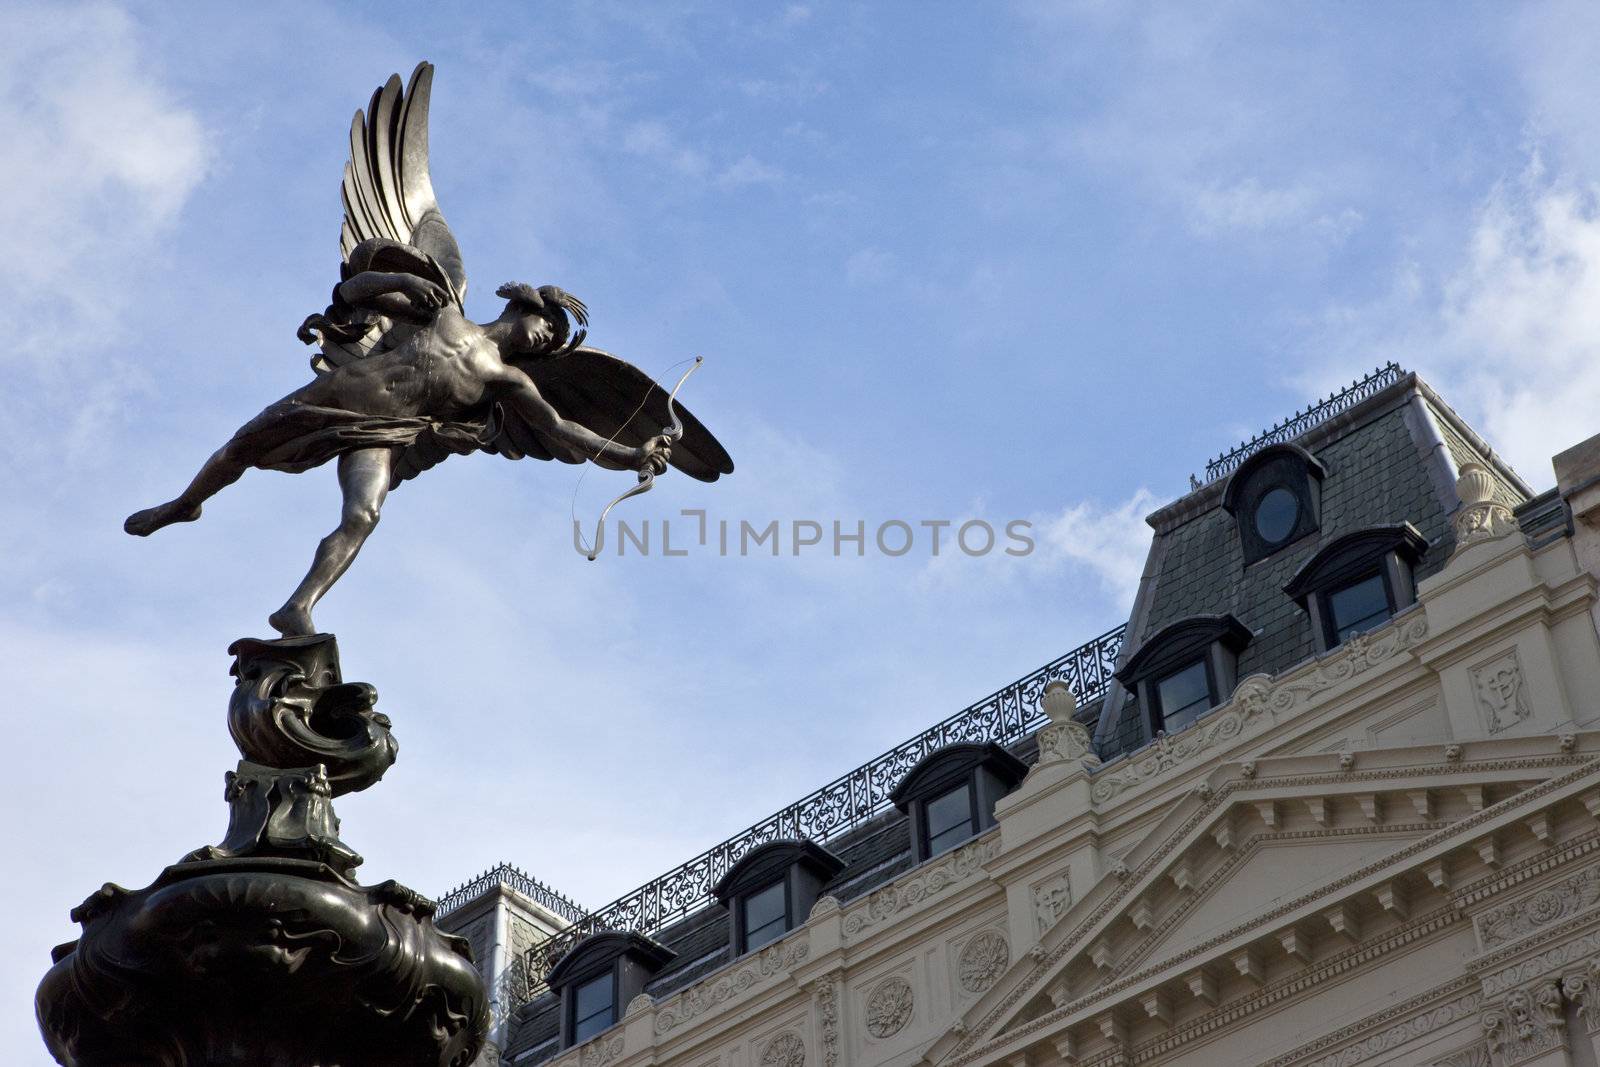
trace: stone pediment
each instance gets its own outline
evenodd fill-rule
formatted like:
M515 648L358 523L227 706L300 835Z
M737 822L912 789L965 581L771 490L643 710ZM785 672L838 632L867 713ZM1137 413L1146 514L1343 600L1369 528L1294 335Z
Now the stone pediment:
M1141 843L1109 866L1106 874L927 1055L930 1063L958 1065L992 1054L1007 1055L1053 1032L1063 1048L1085 1040L1132 1041L1130 1034L1223 1006L1251 1002L1303 972L1370 951L1369 944L1400 945L1460 920L1454 889L1498 870L1503 842L1550 834L1549 816L1538 814L1555 800L1587 796L1592 816L1600 817L1599 767L1547 738L1539 747L1485 743L1271 758L1219 767L1206 783L1177 800Z
M1129 908L1130 923L1144 935L1112 967L1111 976L1162 963L1165 959L1180 958L1190 951L1223 938L1256 917L1273 912L1336 882L1340 876L1373 864L1423 835L1428 827L1419 825L1405 831L1385 831L1379 828L1347 827L1318 832L1264 833L1247 840L1200 885L1187 890L1160 888L1149 896L1140 896Z

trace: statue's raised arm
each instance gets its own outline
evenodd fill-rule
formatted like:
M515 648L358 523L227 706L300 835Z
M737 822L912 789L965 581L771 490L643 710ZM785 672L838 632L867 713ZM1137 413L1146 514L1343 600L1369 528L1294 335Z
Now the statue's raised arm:
M495 321L478 325L465 317L466 277L458 244L439 209L429 171L428 116L433 66L422 62L404 90L394 75L354 117L344 177L340 280L325 311L307 317L298 332L302 342L318 345L315 380L264 408L208 459L179 497L128 517L126 531L143 536L170 524L199 518L203 502L253 467L297 473L336 459L343 500L340 525L319 544L311 569L269 623L287 637L314 633L311 610L349 565L376 524L389 490L452 455L484 450L515 459L529 456L659 474L669 465L704 482L734 470L729 454L689 411L668 406L668 393L636 367L584 344L589 312L583 302L558 287L508 283L496 291L507 303Z

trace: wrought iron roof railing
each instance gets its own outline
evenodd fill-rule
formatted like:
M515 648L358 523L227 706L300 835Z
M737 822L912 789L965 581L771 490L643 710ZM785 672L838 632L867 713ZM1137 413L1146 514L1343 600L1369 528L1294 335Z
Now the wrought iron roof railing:
M524 895L556 915L572 923L582 920L588 913L583 907L514 866L501 863L447 893L437 901L437 915L442 915L455 910L482 896L497 886L504 886Z
M1268 446L1293 439L1329 417L1344 411L1400 380L1406 372L1396 363L1391 361L1348 386L1317 402L1207 463L1205 482L1209 483L1236 469L1246 458Z
M712 888L746 851L779 837L821 841L861 825L891 807L889 795L907 771L930 752L953 743L991 741L1005 745L1021 739L1048 720L1039 704L1046 683L1064 680L1083 707L1105 693L1121 649L1125 627L1120 625L926 730L667 873L611 903L574 921L573 925L528 950L524 962L526 1000L543 992L548 969L582 937L606 930L628 930L649 934L713 901Z

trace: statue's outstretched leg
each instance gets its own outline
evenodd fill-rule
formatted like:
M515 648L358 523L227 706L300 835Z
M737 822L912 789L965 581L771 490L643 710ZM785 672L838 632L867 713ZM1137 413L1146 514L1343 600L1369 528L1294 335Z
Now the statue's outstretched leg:
M320 542L311 567L288 601L268 618L269 623L285 637L308 635L315 632L311 617L311 609L346 570L377 523L389 488L393 467L394 449L384 447L364 449L342 455L338 461L338 474L343 500L340 526Z
M204 463L189 485L179 496L166 503L134 513L125 520L124 529L128 533L144 537L172 523L195 521L200 517L203 502L240 478L250 464L240 455L241 449L236 440L230 440Z

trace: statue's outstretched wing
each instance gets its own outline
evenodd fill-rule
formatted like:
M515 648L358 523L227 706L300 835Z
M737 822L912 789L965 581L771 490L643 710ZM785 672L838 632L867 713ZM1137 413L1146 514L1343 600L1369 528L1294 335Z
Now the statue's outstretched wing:
M668 391L638 368L597 348L581 347L561 357L524 367L546 400L566 419L577 422L604 438L635 449L662 432L669 422ZM545 434L503 406L495 410L484 449L516 460L526 457L577 464L593 457ZM680 401L674 406L683 426L683 435L672 447L670 465L695 479L711 483L735 468L725 448ZM424 436L398 456L393 480L396 485L460 451ZM615 467L613 463L598 461L602 466Z
M433 64L420 62L403 90L398 75L393 75L373 95L366 111L356 110L350 130L350 156L343 171L342 194L344 213L340 241L345 276L366 269L415 272L444 287L461 310L468 285L459 248L438 206L430 175L428 126ZM373 317L368 330L319 330L325 366L336 367L365 356L380 347L392 347L403 338L391 334L406 327Z

